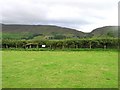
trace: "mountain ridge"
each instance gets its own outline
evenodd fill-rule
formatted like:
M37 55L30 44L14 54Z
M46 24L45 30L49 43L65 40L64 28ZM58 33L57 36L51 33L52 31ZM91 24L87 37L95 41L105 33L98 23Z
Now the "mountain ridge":
M93 30L89 33L84 32L76 30L77 29L74 29L63 27L58 26L54 25L30 25L14 24L2 24L2 26L3 40L5 37L5 39L9 38L10 39L12 37L14 39L17 34L21 37L18 38L25 39L34 39L36 36L38 39L42 38L46 38L47 36L47 39L51 39L49 38L54 39L52 38L56 39L71 38L87 38L98 37L96 38L101 37L105 37L107 36L115 38L118 37L118 30L117 26L105 26L97 28ZM13 35L13 37L11 36Z

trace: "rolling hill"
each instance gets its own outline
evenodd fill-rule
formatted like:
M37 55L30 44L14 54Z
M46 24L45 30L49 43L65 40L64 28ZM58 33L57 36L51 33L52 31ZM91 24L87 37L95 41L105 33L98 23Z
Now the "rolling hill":
M98 37L96 38L103 37L113 37L114 38L118 37L118 27L116 26L104 26L106 27L101 27L93 30L90 34L92 34L93 37Z
M118 35L118 31L117 26L108 26L102 27L95 29L91 32L90 33L86 33L73 29L62 27L57 26L45 25L17 25L11 24L13 25L8 24L10 25L6 24L2 24L2 38L5 39L28 39L26 40L31 39L58 39L73 38L89 38L96 37L94 38L110 37L116 38Z
M69 38L77 37L81 38L84 37L85 33L83 32L78 31L73 29L65 28L56 26L44 25L5 25L3 24L2 26L3 38L8 38L9 35L9 38L16 38L14 37L18 38L26 38L31 39L37 36L47 37L62 36L60 37L65 36ZM15 36L15 37L10 36L12 35ZM19 37L16 37L17 35Z

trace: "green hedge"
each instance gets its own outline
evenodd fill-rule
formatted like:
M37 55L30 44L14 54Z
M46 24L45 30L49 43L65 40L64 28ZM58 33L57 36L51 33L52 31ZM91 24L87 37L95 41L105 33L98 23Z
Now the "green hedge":
M33 48L42 48L42 45L46 45L45 49L46 48L53 49L61 49L68 48L66 49L73 48L77 48L75 49L80 48L90 48L88 49L97 48L102 48L106 49L108 48L115 49L113 48L117 49L119 45L119 40L117 39L73 39L75 40L70 39L68 40L2 40L2 48L26 48L24 49L30 48L28 49Z

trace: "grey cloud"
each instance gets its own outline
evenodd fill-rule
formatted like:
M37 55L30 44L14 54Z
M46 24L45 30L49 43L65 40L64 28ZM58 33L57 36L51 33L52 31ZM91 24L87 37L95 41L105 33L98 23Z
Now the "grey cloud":
M2 8L2 22L5 23L10 23L17 24L15 23L24 24L52 24L57 25L74 28L78 29L81 26L89 25L94 24L99 22L103 22L107 23L107 20L109 20L109 18L113 10L118 9L117 8L117 4L118 0L90 0L92 1L88 0L23 0L25 1L17 0L2 0L2 1L0 4L0 5ZM116 14L112 16L116 16ZM118 10L114 11L116 12ZM0 10L1 12L1 8Z

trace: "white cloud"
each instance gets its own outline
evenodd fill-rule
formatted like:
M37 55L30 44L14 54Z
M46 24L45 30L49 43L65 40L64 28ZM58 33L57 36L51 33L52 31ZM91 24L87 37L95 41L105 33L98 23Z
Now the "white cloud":
M2 0L1 2L0 0L0 4L2 11L2 22L4 23L8 23L32 24L43 24L58 25L60 26L73 28L86 32L88 32L95 28L108 25L117 25L118 20L118 9L117 11L118 4L118 0Z

